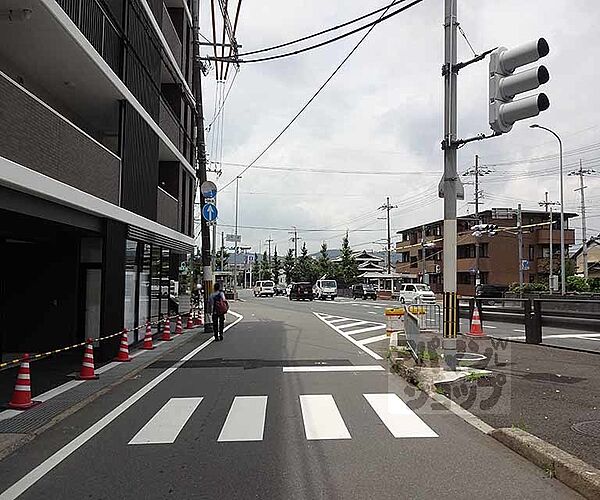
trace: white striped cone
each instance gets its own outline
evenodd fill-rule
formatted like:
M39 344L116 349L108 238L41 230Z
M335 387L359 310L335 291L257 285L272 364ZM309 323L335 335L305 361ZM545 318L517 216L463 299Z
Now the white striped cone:
M470 331L468 335L476 337L485 337L483 330L477 306L475 306L473 312Z
M85 380L95 379L100 378L95 373L94 365L93 348L93 343L92 339L88 339L84 353L81 369L79 374L77 377L78 379Z
M146 325L146 329L144 341L143 345L141 348L146 350L150 350L154 349L153 342L152 330L151 326L150 321L147 321Z
M13 394L8 406L13 409L27 409L39 402L32 401L31 397L30 374L29 354L25 354L18 370L16 383L15 385Z
M181 317L178 314L176 324L175 334L181 334L183 333L183 329Z
M161 338L161 340L166 341L171 341L172 339L170 334L171 332L170 320L167 316L164 321L164 326Z
M127 362L132 361L129 355L128 340L128 332L127 328L125 328L121 337L121 339L118 354L114 361Z

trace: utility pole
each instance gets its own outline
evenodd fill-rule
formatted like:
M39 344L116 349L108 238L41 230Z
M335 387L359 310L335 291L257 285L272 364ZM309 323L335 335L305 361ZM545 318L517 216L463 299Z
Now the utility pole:
M561 204L558 202L552 202L548 201L548 192L545 192L545 201L539 203L540 206L544 206L547 213L549 211L550 222L549 231L549 289L551 293L554 289L553 284L553 271L554 273L553 264L553 206Z
M234 239L235 237L234 248L234 282L233 284L234 298L237 299L237 287L238 269L237 265L238 249L238 218L239 196L239 181L242 176L236 176L236 184L235 207L235 232Z
M524 282L524 272L522 263L523 261L523 243L522 220L522 215L521 204L518 204L517 216L518 236L518 249L519 271L519 283L521 287Z
M200 185L207 180L206 161L206 147L205 143L201 80L202 70L200 58L199 20L200 16L200 0L192 0L193 20L193 88L196 101L196 115L195 132L196 136L195 165L197 172L198 181ZM205 333L213 333L212 317L208 310L208 299L213 287L213 276L212 269L209 226L201 215L200 219L201 239L201 257L203 269L204 328ZM204 206L205 200L204 196L200 192L200 208Z
M425 225L422 225L422 236L421 240L422 256L422 283L425 283L426 265L425 244Z
M398 207L395 205L390 205L389 196L386 199L386 204L385 204L378 208L381 210L386 210L387 214L386 213L387 223L387 271L388 275L391 274L391 235L390 214L390 210Z
M268 260L269 266L271 263L271 242L273 242L272 236L269 236L269 239L268 239L264 241L268 243Z
M297 242L299 238L297 234L297 230L296 226L292 226L294 230L287 233L294 235L289 240L294 242L294 256L296 261L297 259Z
M455 67L457 62L457 0L445 0L444 30L445 38L445 49L443 73L445 81L444 112L444 138L443 142L444 160L444 172L440 188L440 195L444 197L443 259L444 309L443 344L445 362L451 370L456 370L456 339L458 326L457 287L457 234L456 207L457 193L460 183L457 173L457 71Z
M224 270L224 233L222 230L221 237L221 246L220 265L220 269L222 273Z
M582 160L580 159L578 170L570 172L568 175L578 175L580 179L580 187L575 189L575 191L580 191L581 201L581 211L582 223L581 227L582 233L582 244L583 242L582 250L584 273L584 278L588 279L588 253L586 217L585 197L584 190L588 187L584 185L584 176L595 173L594 169L582 169Z

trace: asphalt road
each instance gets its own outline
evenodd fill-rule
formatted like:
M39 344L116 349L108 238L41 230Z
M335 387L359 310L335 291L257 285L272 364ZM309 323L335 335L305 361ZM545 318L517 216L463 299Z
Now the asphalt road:
M384 302L290 302L284 297L257 299L246 296L246 302L232 303L232 309L244 317L226 333L224 342L192 340L63 421L1 462L0 475L0 500L15 498L163 499L168 498L360 499L383 498L513 498L530 499L579 498L570 490L506 448L415 391L400 378L388 373L372 348L381 342Z

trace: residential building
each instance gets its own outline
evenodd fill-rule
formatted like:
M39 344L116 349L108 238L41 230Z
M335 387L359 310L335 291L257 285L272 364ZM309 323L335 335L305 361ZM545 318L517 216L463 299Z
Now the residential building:
M137 325L177 308L187 290L180 283L179 268L193 248L193 203L195 194L194 143L195 100L192 90L192 23L189 0L0 0L0 254L0 353L37 352L128 329L130 343L143 339L144 331L131 331ZM101 355L114 354L113 346L101 342Z
M593 238L587 241L587 259L588 277L593 278L600 278L600 238ZM583 245L571 256L575 263L577 274L583 276L584 274L583 249Z
M475 290L476 260L475 256L477 239L472 233L471 227L477 223L498 225L500 230L493 236L484 235L479 238L480 248L479 266L481 283L508 285L519 281L519 270L517 224L517 211L509 208L494 208L480 213L478 221L473 215L459 217L457 221L458 234L457 257L457 292L462 295L473 295ZM401 254L396 266L397 273L416 272L422 281L427 281L435 292L443 292L443 219L433 222L398 231L401 239L396 245L396 252ZM549 274L550 234L553 242L553 267L555 275L560 272L560 213L553 213L554 228L551 234L548 226L550 214L546 212L522 210L523 240L524 279L525 283L541 281L547 283ZM572 213L565 213L565 251L568 256L569 246L574 244L574 229L568 229L568 220L578 215Z

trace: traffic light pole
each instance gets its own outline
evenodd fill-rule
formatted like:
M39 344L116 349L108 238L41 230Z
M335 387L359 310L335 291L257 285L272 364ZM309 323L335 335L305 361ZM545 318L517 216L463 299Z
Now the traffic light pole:
M196 101L196 163L198 182L200 186L207 179L206 158L202 97L201 77L200 44L199 33L200 0L192 1L193 17L193 80L194 94ZM210 229L202 214L200 218L201 240L201 256L203 271L204 333L212 333L212 318L208 311L208 298L213 288L213 279L210 240ZM204 196L200 192L200 207L204 206L205 200Z
M445 42L444 73L445 80L444 117L444 173L442 185L444 202L443 269L444 293L444 308L443 345L445 362L450 369L456 370L456 341L458 314L456 294L457 286L457 224L456 220L457 204L457 186L458 182L457 167L457 72L455 66L457 62L457 0L445 0L445 16L444 20Z
M477 224L480 224L481 222L479 218L479 156L475 154L475 215L476 213ZM477 292L477 286L481 284L480 271L480 239L476 237L475 248L476 271L475 276L475 289Z

